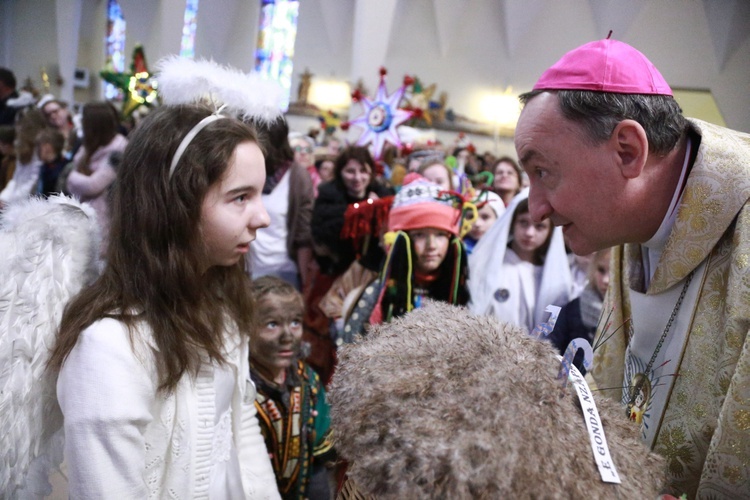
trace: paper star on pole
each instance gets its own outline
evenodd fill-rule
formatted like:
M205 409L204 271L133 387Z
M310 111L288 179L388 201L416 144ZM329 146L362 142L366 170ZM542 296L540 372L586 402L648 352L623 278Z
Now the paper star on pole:
M157 98L157 92L158 84L156 80L150 73L147 67L142 45L137 45L134 50L130 73L113 71L111 67L100 72L100 76L106 81L122 90L124 98L122 108L122 115L128 116L141 105L151 106Z
M386 69L380 68L380 83L374 100L362 95L357 90L351 97L362 106L364 113L360 116L341 126L346 129L351 125L359 127L364 130L357 141L357 146L364 146L371 143L374 159L381 159L385 143L389 142L397 147L402 145L396 128L405 122L413 116L413 112L398 107L404 95L407 86L413 83L413 79L405 76L403 85L392 94L388 95L385 83Z

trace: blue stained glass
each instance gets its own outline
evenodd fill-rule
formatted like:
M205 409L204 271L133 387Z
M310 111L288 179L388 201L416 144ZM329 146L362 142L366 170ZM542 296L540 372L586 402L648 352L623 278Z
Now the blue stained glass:
M284 110L288 107L292 76L293 66L294 46L296 37L299 5L299 0L262 0L258 39L255 60L255 70L264 77L277 81L285 91Z
M122 13L121 9L117 0L108 0L107 9L107 25L105 45L105 66L116 72L125 72L125 56L126 22ZM122 100L122 90L111 84L105 82L105 99Z
M182 33L180 56L188 58L194 58L195 52L194 48L195 42L195 37L197 25L197 15L199 0L186 0L186 4L184 16L184 23Z

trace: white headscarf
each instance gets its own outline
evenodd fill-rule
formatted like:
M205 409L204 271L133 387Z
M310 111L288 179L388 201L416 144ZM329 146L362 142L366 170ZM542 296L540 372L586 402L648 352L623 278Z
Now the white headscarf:
M492 191L483 191L480 197L480 201L486 201L495 214L498 219L506 212L506 208L502 199L499 195Z
M483 315L493 310L493 301L497 300L494 296L496 291L509 288L504 279L502 267L508 243L514 213L520 201L528 198L529 189L527 188L516 195L500 218L496 221L479 241L469 257L469 277L468 286L471 298L470 309L473 313ZM545 259L534 312L534 325L540 324L544 318L544 309L548 305L564 306L571 298L572 280L561 228L555 227ZM515 318L498 318L504 321L514 322Z

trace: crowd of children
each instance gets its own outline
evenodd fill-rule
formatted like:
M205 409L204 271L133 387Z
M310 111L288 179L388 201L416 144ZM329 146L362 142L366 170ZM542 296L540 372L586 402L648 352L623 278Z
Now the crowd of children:
M246 496L327 499L336 488L336 466L325 388L335 371L337 350L377 324L390 321L435 300L469 308L531 330L542 322L546 305L566 306L552 340L563 350L571 337L591 337L601 302L607 265L597 253L588 283L577 300L563 238L550 222L533 223L528 212L524 175L512 158L477 155L471 145L418 144L390 155L388 166L363 147L340 145L335 136L319 141L304 133L290 132L283 117L219 111L193 100L159 106L126 137L115 106L103 101L84 104L78 127L64 102L46 96L16 111L14 124L1 127L0 209L32 196L73 195L94 208L102 238L100 276L68 304L48 366L58 375L57 392L65 423L69 492L76 497L209 496L227 498Z

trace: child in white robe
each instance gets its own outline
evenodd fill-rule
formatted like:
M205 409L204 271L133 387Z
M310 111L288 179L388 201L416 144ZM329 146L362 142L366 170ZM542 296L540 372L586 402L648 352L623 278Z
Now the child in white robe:
M523 190L510 204L503 215L489 230L478 243L469 258L469 289L471 296L470 308L474 313L494 315L503 321L525 327L530 332L544 320L544 310L549 305L564 306L570 299L572 281L560 229L553 228L550 221L533 222L528 211L528 190Z

